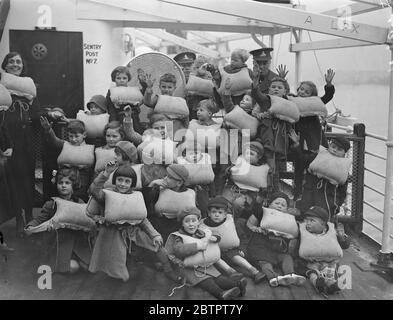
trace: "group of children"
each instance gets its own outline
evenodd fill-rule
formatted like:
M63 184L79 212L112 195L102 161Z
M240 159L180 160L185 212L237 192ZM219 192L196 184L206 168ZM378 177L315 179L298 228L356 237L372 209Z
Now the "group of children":
M126 264L133 243L138 247L153 252L157 267L161 267L167 277L175 282L198 286L219 299L234 299L245 294L248 276L257 284L267 278L270 286L304 285L307 277L320 292L331 293L338 291L336 270L343 250L349 246L349 240L336 216L345 196L351 162L345 156L350 147L349 141L341 136L326 142L319 117L326 114L325 104L333 97L334 89L331 83L335 73L329 69L326 77L325 96L319 99L315 84L309 81L301 83L295 95L291 95L287 81L282 77L272 78L267 94L259 86L260 70L256 62L252 71L245 64L250 55L245 50L237 49L231 54L231 63L223 68L214 66L204 57L197 57L187 81L184 97L173 97L177 78L168 72L159 78L159 93L154 93L152 75L131 75L127 67L116 67L111 75L114 86L108 90L107 96L93 96L87 105L87 111L78 114L78 119L67 119L60 108L47 113L49 120L67 120L67 140L57 138L47 118L40 118L48 143L59 150L58 168L53 181L57 189L56 197L44 204L41 214L27 224L26 234L56 229L58 240L55 270L59 272L77 272L81 267L92 272L102 271L113 277L128 281L129 275ZM288 158L295 162L296 192L293 202L280 189L279 177ZM141 104L151 108L149 128L145 129L139 118ZM133 76L139 77L139 86L131 88L128 84ZM237 128L236 134L227 134Z

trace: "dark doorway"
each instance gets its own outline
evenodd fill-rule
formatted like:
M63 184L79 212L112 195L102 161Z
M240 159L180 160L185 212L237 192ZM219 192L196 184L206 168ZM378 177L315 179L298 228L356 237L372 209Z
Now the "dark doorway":
M83 41L81 32L65 32L36 30L32 31L20 30L10 30L10 50L20 52L25 60L28 68L28 75L33 78L37 86L37 94L40 106L61 106L69 118L75 118L77 111L83 108L84 101L83 78Z

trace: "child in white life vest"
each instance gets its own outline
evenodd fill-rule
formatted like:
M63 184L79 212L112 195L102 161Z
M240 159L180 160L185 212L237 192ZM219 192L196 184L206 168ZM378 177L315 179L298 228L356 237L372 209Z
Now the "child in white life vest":
M255 283L261 282L265 275L259 271L246 260L243 253L240 248L240 240L237 234L234 218L229 212L229 203L223 196L217 196L217 197L210 199L208 205L208 217L201 221L201 225L206 227L212 231L212 234L220 237L220 241L218 242L221 252L221 257L223 260L228 262L247 271L247 275L250 275L253 279ZM233 274L237 271L230 267L226 271Z
M177 163L183 165L188 170L189 174L186 184L194 189L196 193L196 201L203 217L207 216L209 197L213 195L214 191L214 180L215 176L213 171L211 158L208 153L204 153L200 144L195 141L186 141L180 145L179 144Z
M334 293L340 290L338 285L337 276L337 269L339 261L343 254L342 249L346 249L350 246L350 241L343 229L335 229L334 224L329 221L329 215L327 211L320 207L314 206L305 212L304 216L304 220L300 225L300 236L299 257L305 260L307 270L306 274L317 291L328 294Z
M137 183L137 175L131 166L124 165L117 168L116 162L109 162L106 166L105 171L98 176L92 184L91 188L93 197L105 208L105 216L95 216L100 226L97 238L95 243L89 268L90 272L102 271L115 278L119 278L126 282L129 278L129 273L126 265L127 253L127 246L130 253L132 241L137 246L155 252L158 259L163 265L165 274L168 278L177 282L181 282L182 278L175 274L169 262L167 254L163 247L163 240L161 236L154 228L146 217L146 210L142 194L134 189ZM113 176L112 181L113 187L105 188L104 185L113 171ZM119 203L123 203L126 207L119 206ZM101 210L96 213L100 215Z
M153 86L156 79L151 79L151 75L146 75L146 80L147 88L145 92L143 101L145 105L151 108L154 108L154 113L160 113L165 115L167 121L172 122L172 131L167 133L171 138L177 141L181 141L181 139L184 134L184 129L188 127L189 121L189 111L185 99L178 97L174 97L173 95L176 89L176 85L177 81L175 76L169 72L160 77L159 86L160 94L153 95ZM176 134L177 130L181 130L177 135Z
M67 131L68 141L58 138L55 134L48 121L45 117L41 117L40 121L49 142L53 147L61 151L58 157L57 161L59 168L68 167L74 167L79 170L80 186L78 189L74 190L75 195L81 198L85 201L87 201L87 192L93 172L94 160L95 160L94 151L94 145L86 144L85 140L87 135L85 126L83 122L79 120L71 120L67 125Z
M171 164L166 168L167 174L166 178L154 180L150 184L151 189L150 199L152 207L149 212L153 211L151 220L156 229L160 232L165 242L169 234L177 230L177 226L176 219L178 211L183 209L186 207L196 207L196 195L194 190L186 187L186 182L188 178L189 174L188 170L182 165L178 164Z
M289 199L285 193L277 192L272 195L269 208L258 207L260 208L250 216L247 222L247 226L253 233L248 245L247 252L249 259L258 263L263 273L265 273L269 281L270 286L274 287L278 286L301 285L307 280L302 276L295 274L293 257L288 253L290 238L296 238L298 233L298 226L294 217L287 212ZM272 266L279 265L283 273L283 276L277 274Z
M48 254L49 256L50 264L55 272L66 272L75 273L81 268L87 270L91 256L91 252L89 242L89 232L61 228L54 232L50 229L46 239L50 246ZM83 200L74 195L74 189L79 183L77 170L64 168L59 170L56 175L54 183L57 189L57 197L70 202L79 203L84 203ZM29 235L33 234L33 230L52 218L56 214L57 206L55 200L49 200L43 206L40 213L32 220L28 223L25 229L25 233Z
M170 234L166 242L165 247L168 253L171 262L175 264L177 268L186 279L186 283L192 286L196 286L208 292L218 299L223 300L232 300L240 296L242 292L244 293L247 285L247 281L236 281L223 275L214 267L214 263L220 260L220 250L217 243L218 237L212 236L210 230L206 229L203 230L199 228L201 214L198 208L192 207L186 207L179 211L177 215L177 221L180 225L180 229L177 225L177 231Z
M106 98L102 95L93 95L89 101L86 105L87 109L86 114L94 116L97 116L105 114L108 112L107 103ZM87 137L86 141L91 144L93 144L97 147L103 146L105 143L105 137L99 137L91 138ZM102 121L100 117L98 121Z

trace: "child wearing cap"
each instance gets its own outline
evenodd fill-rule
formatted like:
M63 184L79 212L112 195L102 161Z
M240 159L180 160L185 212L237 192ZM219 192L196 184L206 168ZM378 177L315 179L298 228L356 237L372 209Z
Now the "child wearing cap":
M116 197L120 203L127 203L130 207L129 209L130 217L125 221L111 221L106 217L107 213L105 211L105 217L100 216L101 211L94 213L99 216L94 216L99 224L99 232L95 243L89 268L90 272L102 271L115 278L119 278L126 282L129 278L129 273L126 265L127 253L127 246L130 253L132 241L137 246L155 252L159 261L163 264L165 275L172 280L177 282L181 282L182 278L174 272L169 262L167 254L163 246L163 240L160 234L156 231L144 214L133 217L130 216L135 214L137 210L146 211L144 203L140 201L144 197L138 191L134 191L137 181L137 175L130 165L123 165L117 168L116 162L109 162L106 166L105 171L101 173L93 182L91 188L92 194L96 201L102 205L107 210L109 195L116 193L120 195ZM104 184L109 178L113 172L112 182L113 187L104 188ZM127 208L118 208L114 207L110 213L113 215L118 210L123 211Z
M259 271L246 260L243 253L240 248L240 240L237 234L233 216L229 212L230 210L228 201L223 196L217 196L217 197L210 199L208 205L208 217L202 220L201 225L206 227L212 231L213 235L216 235L220 237L220 241L218 242L221 252L221 258L228 262L247 271L247 275L251 275L255 283L258 283L266 276ZM233 274L237 271L229 266L226 271Z
M104 96L102 95L94 95L87 104L87 108L90 114L93 115L98 115L103 114L108 112L107 103L107 102Z
M245 291L246 281L235 281L221 274L213 265L220 260L220 250L217 244L217 237L213 236L208 228L203 230L199 228L201 214L198 208L192 207L186 207L179 211L177 215L177 220L181 227L177 226L177 231L170 234L166 242L165 247L168 253L170 259L185 278L187 283L192 286L196 286L205 290L218 299L223 300L231 300L240 296Z
M300 233L299 257L303 259L306 265L307 270L306 274L317 291L327 294L331 294L340 290L338 285L337 276L337 269L339 261L343 254L342 249L347 249L350 245L350 241L342 228L335 229L334 224L329 221L329 215L327 211L321 207L313 206L304 213L304 221L299 225Z
M289 254L289 242L291 238L295 238L298 232L298 227L294 217L288 213L288 208L289 198L285 193L277 192L272 195L269 208L264 208L260 205L249 218L247 222L247 226L253 233L247 247L247 252L251 261L255 261L259 266L268 279L270 286L274 287L278 286L299 285L303 285L306 279L302 276L295 274L293 257ZM273 268L274 265L279 265L283 272L283 276L278 275ZM285 233L277 229L284 229L285 226ZM269 225L269 229L264 226ZM266 219L270 220L269 224ZM291 232L292 234L286 233Z
M194 190L186 187L186 182L189 175L188 170L183 165L177 164L171 164L166 168L167 174L165 178L152 181L149 186L152 188L150 194L151 204L152 208L149 210L153 212L152 223L161 234L165 241L169 235L169 234L177 230L176 218L178 211L188 207L196 207L196 195Z
M297 206L303 214L312 206L318 206L323 208L329 212L329 221L335 221L335 217L344 201L346 197L347 193L348 180L351 160L345 157L350 148L350 143L346 138L340 137L331 139L327 149L322 147L318 153L306 150L301 151L299 143L299 137L293 130L289 136L294 142L293 148L296 161L300 161L304 163L307 170L304 181L301 199L297 201Z
M66 141L57 137L46 117L40 117L41 126L43 127L45 134L51 145L56 149L61 150L57 160L59 168L66 167L76 167L79 171L80 183L80 187L75 190L74 191L76 195L86 201L87 201L87 189L90 183L93 171L94 159L94 145L86 144L85 140L87 135L84 123L79 120L71 120L67 125L67 131L68 141Z

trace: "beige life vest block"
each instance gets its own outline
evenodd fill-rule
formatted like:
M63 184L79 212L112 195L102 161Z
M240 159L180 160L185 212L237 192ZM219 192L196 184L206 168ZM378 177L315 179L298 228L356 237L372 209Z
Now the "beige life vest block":
M8 90L11 95L15 95L19 96L24 97L31 101L35 98L37 94L36 87L33 80L29 77L22 77L14 75L10 73L5 72L1 72L1 78L0 83Z
M273 232L277 235L282 236L286 238L291 239L297 238L299 233L299 229L296 221L294 216L290 214L281 212L277 210L269 208L263 208L263 216L260 223L261 227Z
M336 231L333 223L328 222L328 231L324 234L313 234L306 230L306 223L301 223L299 227L300 231L300 239L299 256L304 259L310 261L317 261L330 262L342 258L343 252L341 248L337 239Z
M133 104L133 105L141 103L143 99L143 96L138 87L128 87L120 86L118 87L114 87L110 88L110 93L111 101L112 101L114 105L120 105Z
M328 113L326 106L322 101L320 97L315 96L305 97L298 97L288 96L288 100L294 102L298 108L299 110L300 117L317 116L327 117Z
M8 90L1 84L0 85L0 111L7 111L9 107L10 107L12 103L12 99L10 94Z
M252 165L248 162L241 156L239 156L234 166L230 169L231 171L232 180L239 188L254 191L259 191L260 188L267 188L268 184L267 181L270 167L266 164L258 166Z
M202 158L196 163L192 163L188 162L185 158L181 157L177 157L177 163L182 165L188 170L189 176L186 182L186 186L201 185L205 185L209 184L213 182L215 177L212 167L211 159L210 154L202 153Z
M200 144L203 151L207 148L211 150L215 149L220 145L221 125L219 124L215 124L208 126L203 125L199 124L198 120L194 119L190 121L188 129L185 136L186 141L195 141Z
M219 90L220 95L223 91L225 87L225 83L228 78L230 79L231 83L231 95L235 96L239 96L245 93L246 91L251 89L252 84L252 80L250 77L249 72L247 67L242 68L239 72L231 74L227 73L224 69L225 68L220 67L219 69L221 76L221 84Z
M347 181L352 163L351 159L347 158L343 158L332 155L327 149L321 146L319 152L317 156L312 162L309 166L308 171L312 174L316 175L317 177L326 179L334 185L338 185L343 184Z
M208 267L212 265L220 260L220 249L218 244L209 242L209 243L205 251L200 251L193 255L186 257L183 262L186 267L191 267L195 268L200 267ZM182 238L184 244L190 244L197 243L201 242L201 240L178 232L171 233ZM206 237L210 237L211 233L206 230L204 230Z
M71 144L67 141L65 141L61 152L57 160L58 165L63 165L84 166L89 167L93 166L95 160L94 153L94 145L84 144L79 146L75 146Z
M194 75L190 75L187 83L185 89L187 93L193 95L197 95L205 97L212 97L213 95L213 90L214 86L212 80L210 79L205 79L198 77Z
M185 99L184 98L165 95L159 95L158 98L157 103L154 109L155 112L168 115L174 115L183 116L181 117L189 116L189 110Z
M201 223L203 228L207 228L211 230L213 235L217 235L222 238L218 244L221 250L226 251L224 250L229 250L234 248L238 248L240 245L240 240L237 233L234 221L232 215L228 214L226 217L226 221L220 225L216 227L211 227L204 224L204 218Z
M271 100L271 107L269 108L269 112L275 116L277 118L290 123L294 123L298 121L300 116L299 110L297 106L294 102L287 100L283 98L272 95L269 95L269 96Z
M91 138L104 137L104 130L109 121L109 114L107 113L96 115L90 115L81 110L79 110L77 114L76 118L84 123L86 129L87 137Z
M94 169L96 173L98 173L105 170L105 167L108 162L113 161L114 161L115 157L115 151L114 153L115 148L105 149L101 147L95 149L95 156L96 160L95 169Z
M141 161L145 164L170 164L174 163L176 156L176 146L175 142L170 139L165 139L157 138L153 137L153 138L147 140L141 143L138 147L139 152L141 155Z
M232 111L228 113L225 114L224 119L225 124L230 128L245 130L243 129L249 129L250 131L250 137L253 138L256 136L259 124L259 122L257 119L250 115L237 105L236 105Z
M186 191L182 192L176 192L172 190L168 189L164 189L160 191L158 200L155 205L155 211L159 214L163 215L169 219L176 219L179 211L189 207L196 207L196 196L195 191L191 189L187 189Z
M137 176L137 181L136 185L134 189L137 190L141 190L142 188L142 174L141 169L142 171L143 164L133 164L135 165L131 165L131 166L134 170ZM114 185L112 184L113 176L114 173L111 173L108 179L104 184L104 188L107 189L113 187Z
M133 193L129 194L123 194L109 190L104 189L103 191L105 195L105 221L112 223L121 224L128 223L134 225L141 223L143 219L147 218L147 211L142 193L138 191L134 191Z

